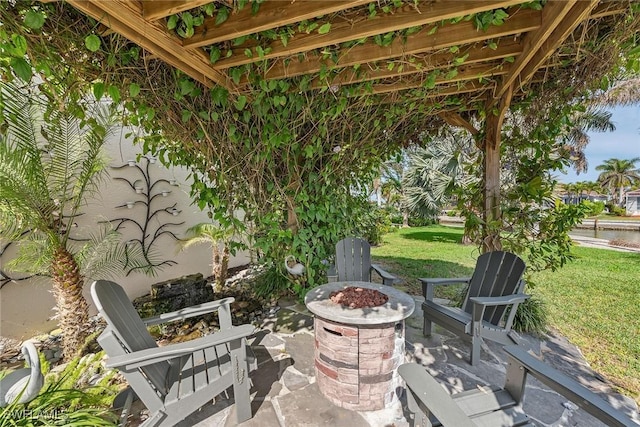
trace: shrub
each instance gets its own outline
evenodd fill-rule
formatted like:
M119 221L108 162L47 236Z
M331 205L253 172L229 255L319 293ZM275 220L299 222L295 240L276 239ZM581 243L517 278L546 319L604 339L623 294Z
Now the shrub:
M621 216L625 216L626 214L626 209L616 205L617 204L611 203L607 203L606 206L609 211L610 215Z
M372 245L378 245L382 243L382 235L391 231L392 229L392 214L386 209L371 205L370 209L363 212L358 229L355 230L355 234L363 237Z
M581 202L587 209L587 215L590 216L597 216L601 214L604 210L605 208L605 203L601 201L593 201L585 200Z
M547 312L543 301L535 297L532 297L519 305L514 320L513 329L519 332L528 333L535 335L543 335L547 329Z
M100 353L72 359L61 373L45 373L49 369L44 365L45 383L39 395L33 400L25 404L14 403L4 408L0 408L0 427L9 426L115 426L117 422L117 417L109 408L120 387L119 383L115 381L116 371L105 372L102 364L103 352ZM94 386L88 386L90 378L99 373L103 373L102 379Z
M410 217L409 220L409 226L415 227L419 227L432 225L437 223L437 222L436 218L432 217Z
M291 287L291 283L287 277L281 273L279 269L272 265L271 267L266 269L262 274L257 277L254 290L256 295L261 298L277 295L285 292Z

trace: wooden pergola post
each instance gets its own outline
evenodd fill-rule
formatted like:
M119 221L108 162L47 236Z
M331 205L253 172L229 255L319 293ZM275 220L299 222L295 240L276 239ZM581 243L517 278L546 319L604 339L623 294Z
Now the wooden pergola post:
M483 253L502 249L500 238L502 211L500 205L500 181L501 161L500 156L501 132L506 112L510 106L513 90L511 86L498 102L497 108L491 108L491 99L487 104L486 118L484 125L484 140L482 144L484 153L483 170L484 197L483 204L483 218L484 222L483 233Z

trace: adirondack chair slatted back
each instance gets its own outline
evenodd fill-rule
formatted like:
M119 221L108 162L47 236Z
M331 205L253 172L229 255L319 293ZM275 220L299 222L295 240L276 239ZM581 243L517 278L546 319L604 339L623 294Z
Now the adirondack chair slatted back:
M126 352L130 353L150 348L157 348L157 344L147 329L122 287L113 282L100 280L95 282L91 289L92 297L101 315L105 320L114 334L125 348ZM172 366L167 362L159 362L140 369L148 380L152 383L157 390L165 395L168 391L169 372Z
M521 286L521 281L525 268L525 264L523 260L516 255L512 253L501 251L494 251L483 254L478 258L475 269L470 282L469 287L463 306L464 311L471 313L473 304L468 298L475 297L492 297L510 295L522 291ZM484 316L484 320L493 324L499 324L505 314L506 306L486 307Z
M336 253L335 266L337 271L338 281L370 281L370 271L371 265L370 246L367 241L357 238L349 237L339 241L336 245Z

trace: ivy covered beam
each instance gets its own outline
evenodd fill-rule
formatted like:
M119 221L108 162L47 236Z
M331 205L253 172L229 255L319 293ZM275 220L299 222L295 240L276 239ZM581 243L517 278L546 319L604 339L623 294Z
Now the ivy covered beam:
M209 88L217 84L229 90L233 89L232 82L225 74L211 68L208 56L202 51L185 50L178 39L168 34L162 24L154 22L147 22L142 16L141 6L134 2L121 0L100 1L68 0L67 2L77 9L132 41L172 66L178 69Z
M143 13L142 12L144 18L149 21L153 21L194 8L210 3L211 3L211 0L141 0Z
M503 80L495 94L495 99L500 99L512 86L516 80L521 84L525 84L533 74L555 50L564 39L577 25L588 17L594 7L598 4L597 0L588 1L566 0L551 0L543 7L542 14L543 25L538 29L527 34L524 41L524 52L516 60L511 71ZM553 35L553 41L549 38Z
M542 64L544 64L549 58L567 38L590 14L598 3L598 0L591 0L589 1L580 1L574 5L570 12L566 15L564 20L559 24L538 51L532 58L520 74L518 84L521 86L529 82L529 81Z
M436 77L431 83L428 76L419 76L419 78L407 79L399 79L391 80L386 83L381 83L373 86L372 93L379 94L418 88L467 80L486 78L507 74L510 69L510 64L505 64L495 62L484 64L478 64L461 67L457 70L450 70L450 73L445 73Z
M368 4L371 0L336 0L332 1L300 0L293 2L289 0L267 0L259 6L259 13L254 13L252 8L248 6L229 16L224 22L218 23L221 19L218 15L205 19L204 23L194 29L194 35L183 41L183 45L190 48L201 47L241 37L247 35L260 32L314 18L317 16L326 15L347 9Z
M388 46L379 46L371 42L355 46L338 55L337 62L323 60L321 55L311 52L307 54L304 61L279 61L264 74L265 79L278 79L307 74L318 73L325 69L358 65L363 66L368 63L436 51L441 49L484 41L507 36L514 36L537 29L541 24L541 12L530 9L523 9L516 12L500 26L491 26L485 31L478 30L473 22L446 23L439 27L435 33L429 34L432 28L427 28L406 37L406 41L401 38L397 38Z
M467 65L507 58L517 57L522 51L522 43L517 39L511 39L502 42L494 48L490 47L483 43L479 43L461 48L453 53L449 52L423 56L409 60L403 59L375 64L376 68L369 70L347 68L336 74L322 79L318 77L312 81L310 87L316 89L375 80L428 72L441 69L450 68L457 65Z
M521 3L521 0L496 0L486 1L465 0L461 1L431 2L415 6L404 6L391 13L361 20L355 25L341 18L334 21L329 20L323 25L331 24L327 32L315 31L308 33L298 33L285 44L280 40L274 41L268 46L262 46L262 54L253 51L255 46L242 45L232 50L233 54L229 57L221 59L215 63L215 69L224 69L252 63L268 59L293 55L350 41L357 40L403 29L437 23L443 20L454 19L463 16ZM352 49L379 47L371 42L367 42ZM419 36L424 37L432 28L426 28L419 33L408 37ZM252 56L247 55L246 49L252 50ZM472 29L477 32L474 23L470 22ZM360 59L356 63L368 62ZM436 35L440 33L439 28ZM401 56L400 54L390 56Z
M455 112L444 112L439 114L439 117L443 119L449 125L457 127L461 127L469 131L474 138L479 134L479 130L474 127L469 121L465 119L459 114Z

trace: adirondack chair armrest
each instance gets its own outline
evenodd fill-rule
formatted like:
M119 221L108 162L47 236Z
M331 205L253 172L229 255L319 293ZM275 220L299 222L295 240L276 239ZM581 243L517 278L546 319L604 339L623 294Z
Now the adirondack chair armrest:
M475 304L477 304L485 307L492 306L509 305L522 302L531 297L530 295L524 294L513 294L511 295L500 296L494 297L472 297L468 299Z
M420 278L422 285L423 296L428 300L433 300L434 294L434 286L446 286L458 284L467 284L471 281L471 277L462 277L460 278Z
M201 304L188 307L172 312L166 313L156 316L143 319L142 320L146 326L150 326L178 320L183 320L192 317L211 313L220 310L220 315L225 316L227 312L230 313L229 307L236 299L232 297L226 298Z
M410 411L415 414L415 418L423 416L427 417L432 413L440 422L444 426L472 427L477 426L464 413L449 394L426 370L423 366L415 363L408 363L402 365L398 368L398 372L405 382L408 390L408 406Z
M371 264L371 268L370 266L371 271L375 271L383 280L383 284L391 286L395 282L396 278L395 276L389 273L382 269L379 265L375 264Z
M193 354L194 352L239 339L245 338L253 333L255 329L252 325L246 324L219 331L210 335L186 342L166 346L147 349L119 356L111 357L106 361L106 367L111 368L116 368L126 372L145 366L187 355Z
M508 356L508 366L505 387L516 401L520 401L524 392L524 384L528 373L556 392L562 395L608 426L623 427L639 426L622 412L614 408L598 395L586 388L576 381L544 363L519 346L514 345L503 347Z

